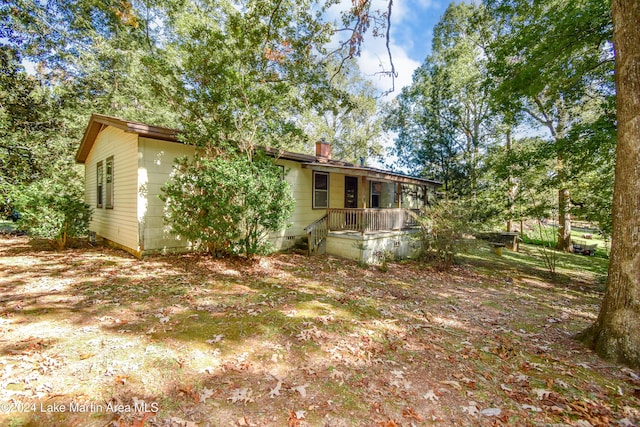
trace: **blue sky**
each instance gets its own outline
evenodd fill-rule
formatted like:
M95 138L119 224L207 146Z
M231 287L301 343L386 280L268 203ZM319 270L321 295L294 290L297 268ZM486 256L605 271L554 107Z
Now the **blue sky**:
M395 85L396 89L391 98L399 93L400 88L411 83L411 78L414 70L423 63L426 57L430 52L433 29L450 2L431 0L395 0L393 6L391 17L391 48L394 64L398 74ZM386 70L389 70L389 65L384 38L375 38L370 35L365 40L363 51L358 61L363 72L371 76L376 85L382 90L390 89L391 83L388 78L382 78L373 74L382 70L381 62ZM374 0L373 9L382 8L386 9L387 0ZM351 0L343 0L343 2L351 4Z

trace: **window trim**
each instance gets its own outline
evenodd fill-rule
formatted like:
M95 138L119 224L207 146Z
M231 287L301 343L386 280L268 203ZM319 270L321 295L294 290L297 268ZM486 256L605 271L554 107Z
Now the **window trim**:
M103 195L104 187L104 168L103 161L96 162L96 208L103 208L104 204L104 193Z
M330 174L327 172L313 171L312 194L312 209L328 209L330 204L329 196L330 186ZM316 175L322 175L326 176L327 187L326 190L322 189L316 189ZM316 199L316 191L326 192L326 206L317 206Z
M383 191L382 187L384 182L380 181L370 181L370 192L369 197L370 205L369 203L370 208L380 208L381 204L381 200ZM373 204L374 196L377 196L378 200L377 206L374 207L374 202ZM375 185L379 185L378 184L380 185L380 190L376 192L374 189Z
M105 166L105 191L106 189L105 198L105 209L114 209L114 158L115 157L111 156L106 159ZM110 182L108 181L110 177Z

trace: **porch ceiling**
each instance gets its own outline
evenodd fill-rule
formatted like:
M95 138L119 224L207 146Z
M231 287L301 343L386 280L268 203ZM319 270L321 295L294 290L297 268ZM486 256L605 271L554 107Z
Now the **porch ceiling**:
M323 163L302 163L302 168L323 172L341 173L346 175L355 176L362 176L366 177L370 180L392 182L396 182L426 186L438 187L442 184L437 181L414 177L374 168L349 166L330 165Z

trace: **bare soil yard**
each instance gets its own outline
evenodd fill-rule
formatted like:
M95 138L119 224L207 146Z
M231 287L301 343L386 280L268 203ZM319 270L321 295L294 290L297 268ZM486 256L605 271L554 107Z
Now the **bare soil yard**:
M496 257L486 246L465 257L465 264L445 273L411 264L390 263L386 272L337 258L279 254L253 262L196 255L151 257L141 261L117 250L99 247L53 252L22 237L0 237L0 424L12 426L422 426L426 425L625 426L640 425L640 372L602 361L571 337L594 320L602 294L604 267L561 269L556 277L549 277L530 248L515 256Z

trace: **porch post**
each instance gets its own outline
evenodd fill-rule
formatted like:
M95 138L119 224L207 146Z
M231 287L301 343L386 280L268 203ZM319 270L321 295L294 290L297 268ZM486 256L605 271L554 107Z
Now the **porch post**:
M398 182L397 185L398 203L398 208L402 208L402 186L400 182Z
M367 184L367 180L365 176L361 176L361 189L362 191L360 192L361 196L361 206L362 208L366 208L367 204L367 200L368 194L367 187L366 182Z

